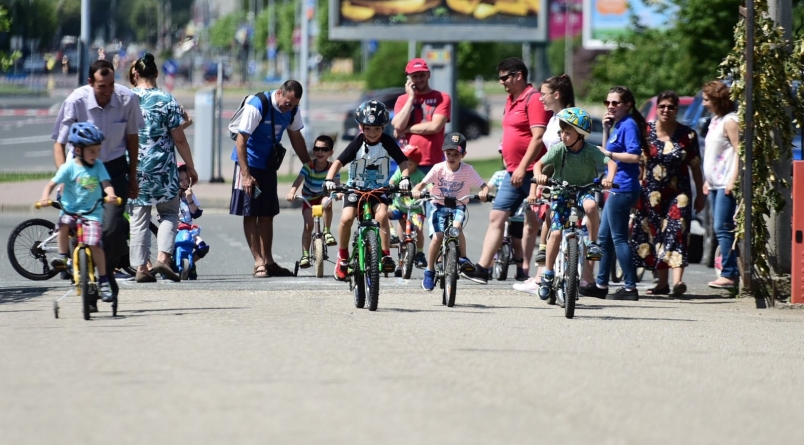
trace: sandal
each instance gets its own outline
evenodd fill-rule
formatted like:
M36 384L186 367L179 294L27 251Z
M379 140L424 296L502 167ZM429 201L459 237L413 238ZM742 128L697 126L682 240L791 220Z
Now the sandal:
M736 282L722 277L708 283L708 286L712 288L723 289L732 289L736 287Z
M276 263L268 265L264 265L267 272L268 276L275 277L290 277L294 276L294 273L287 269L280 266Z
M267 278L268 276L267 270L265 265L254 266L253 277L256 278Z
M325 232L324 235L324 239L327 246L333 246L337 245L337 242L335 238L332 234L331 232Z
M669 285L665 285L667 286L661 287L657 286L653 288L646 291L646 295L666 295L670 294L670 289Z
M678 298L682 296L687 290L687 285L683 282L677 282L673 287L672 293L673 297Z

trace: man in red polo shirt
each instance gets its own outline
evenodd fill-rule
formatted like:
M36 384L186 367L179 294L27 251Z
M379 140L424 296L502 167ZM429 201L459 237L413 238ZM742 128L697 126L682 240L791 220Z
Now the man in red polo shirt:
M408 145L417 147L423 158L417 168L425 174L436 164L445 160L442 148L445 124L451 119L451 97L447 94L430 88L429 84L430 74L429 67L423 59L417 58L409 61L405 69L408 79L405 85L405 93L398 98L394 107L394 116L392 122L395 132L403 146Z
M529 194L533 166L538 159L546 153L542 138L552 112L546 111L540 99L540 92L527 82L528 74L527 66L519 58L506 58L497 67L500 82L509 94L505 107L502 125L503 130L502 153L507 172L499 189L489 216L489 226L484 240L482 252L474 270L461 271L461 275L477 283L486 284L489 278L494 255L501 245L506 219L517 210ZM527 239L530 232L538 230L534 212L526 212L526 223L523 239ZM530 245L524 257L530 257L534 246Z

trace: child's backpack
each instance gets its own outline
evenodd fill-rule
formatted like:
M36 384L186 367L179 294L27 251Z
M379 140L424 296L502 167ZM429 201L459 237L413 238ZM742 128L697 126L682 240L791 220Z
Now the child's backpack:
M271 105L270 101L264 92L259 92L253 95L246 95L242 100L237 110L231 119L228 127L230 134L230 138L235 141L239 132L239 128L244 106L249 99L255 96L261 100L262 110L268 110ZM294 107L291 112L291 119L290 124L292 124L298 111L298 107Z

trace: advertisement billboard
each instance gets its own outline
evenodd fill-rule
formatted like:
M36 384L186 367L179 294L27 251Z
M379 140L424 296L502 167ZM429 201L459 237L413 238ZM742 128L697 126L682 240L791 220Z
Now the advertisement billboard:
M587 49L611 49L616 47L616 39L631 32L631 17L635 15L641 25L648 28L659 29L667 27L672 21L676 11L672 3L665 0L584 0L583 23L583 46Z
M330 0L330 38L344 40L413 40L431 42L494 41L545 42L547 35L547 0Z

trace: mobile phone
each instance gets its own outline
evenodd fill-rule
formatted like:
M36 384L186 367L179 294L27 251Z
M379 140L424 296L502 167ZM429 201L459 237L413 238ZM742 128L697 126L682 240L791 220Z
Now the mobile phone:
M411 88L416 89L416 88L415 84L412 84L412 81L410 75L406 75L408 83L409 82L411 82Z
M254 189L253 193L253 197L254 199L258 198L261 194L262 193L260 188L256 185L252 188Z

